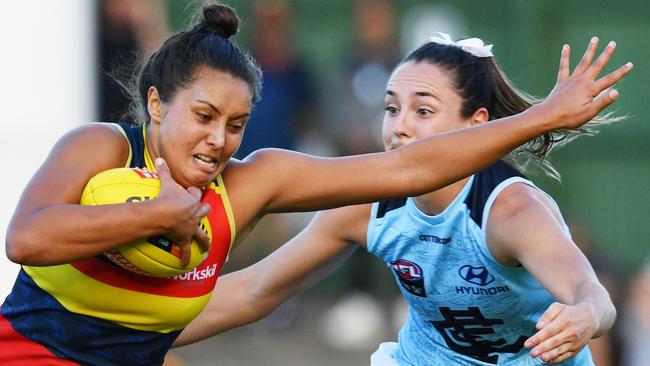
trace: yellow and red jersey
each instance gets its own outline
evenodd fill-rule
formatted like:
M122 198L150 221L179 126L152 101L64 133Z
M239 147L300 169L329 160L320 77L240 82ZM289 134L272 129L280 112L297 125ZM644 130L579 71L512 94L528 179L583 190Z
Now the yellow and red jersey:
M208 218L213 231L211 248L205 261L189 272L169 278L143 276L119 267L101 255L67 264L41 267L23 266L12 291L2 306L0 320L0 365L40 364L43 359L55 365L83 364L88 365L150 365L161 364L168 349L181 330L200 313L209 300L222 266L234 241L236 232L232 213L223 181L220 176L204 190L203 201L212 205ZM156 170L146 150L145 131L142 126L120 125L131 146L131 154L127 166Z

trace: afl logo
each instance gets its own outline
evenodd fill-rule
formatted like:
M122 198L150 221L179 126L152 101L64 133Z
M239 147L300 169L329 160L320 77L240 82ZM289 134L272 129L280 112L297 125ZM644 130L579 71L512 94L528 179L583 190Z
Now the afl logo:
M402 259L400 259L391 263L391 267L400 278L407 281L414 281L421 280L423 276L421 267L415 263Z
M465 265L460 268L458 272L461 278L470 283L481 286L485 286L491 283L495 280L494 276L490 274L484 266L478 267L474 267L470 265Z

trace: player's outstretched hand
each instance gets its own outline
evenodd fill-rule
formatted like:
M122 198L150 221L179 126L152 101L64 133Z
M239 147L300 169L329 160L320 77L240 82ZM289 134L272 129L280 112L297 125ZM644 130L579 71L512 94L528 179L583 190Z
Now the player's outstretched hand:
M572 306L555 302L549 306L536 325L538 332L525 341L524 346L531 349L531 357L539 357L543 361L552 364L556 364L574 356L585 347L596 331L594 310L589 304L583 303Z
M545 108L545 112L557 116L554 120L558 129L571 129L576 128L592 119L605 108L614 102L619 96L618 91L610 88L623 78L626 74L632 70L633 65L630 61L616 70L602 77L598 78L610 59L615 50L617 44L613 41L609 42L600 55L594 60L599 41L597 37L593 37L590 42L581 60L571 74L570 69L570 45L564 45L562 49L557 81L552 91L539 106Z
M167 204L165 206L171 219L170 225L171 229L164 235L178 245L181 251L181 263L184 267L188 264L191 256L191 245L193 236L202 248L206 250L209 248L209 242L207 236L199 227L200 220L210 212L210 206L201 202L202 191L196 187L189 187L185 189L174 180L165 161L161 158L157 158L155 162L161 184L161 189L157 199L166 200Z

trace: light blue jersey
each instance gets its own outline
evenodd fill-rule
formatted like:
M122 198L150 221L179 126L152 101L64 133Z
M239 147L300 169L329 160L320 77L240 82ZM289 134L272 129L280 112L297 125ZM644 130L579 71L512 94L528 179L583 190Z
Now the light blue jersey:
M524 267L505 267L494 260L488 249L485 238L485 228L489 211L497 195L508 185L518 182L535 185L502 161L471 177L460 193L443 212L435 216L426 215L417 208L411 198L374 203L367 236L367 250L386 262L391 269L402 293L409 305L408 319L399 333L398 346L392 357L401 365L537 365L544 364L541 360L533 359L523 345L526 339L536 333L535 324L554 299ZM565 361L562 365L593 365L589 351L586 347L575 358Z

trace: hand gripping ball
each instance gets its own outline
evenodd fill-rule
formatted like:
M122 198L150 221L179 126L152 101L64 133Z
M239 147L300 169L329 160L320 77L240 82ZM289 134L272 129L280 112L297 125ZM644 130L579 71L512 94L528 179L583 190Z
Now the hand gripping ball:
M203 252L197 242L193 240L191 244L191 255L189 263L186 267L181 266L179 246L163 236L156 236L147 238L130 243L103 253L111 261L126 269L139 274L164 277L173 276L187 272L200 265L207 256L208 252ZM114 168L99 173L90 179L83 191L80 204L85 205L99 205L125 203L131 203L136 204L156 197L160 190L160 181L156 173L148 170L137 168ZM203 217L200 223L201 228L212 238L212 232L207 217ZM119 231L119 227L114 229Z

